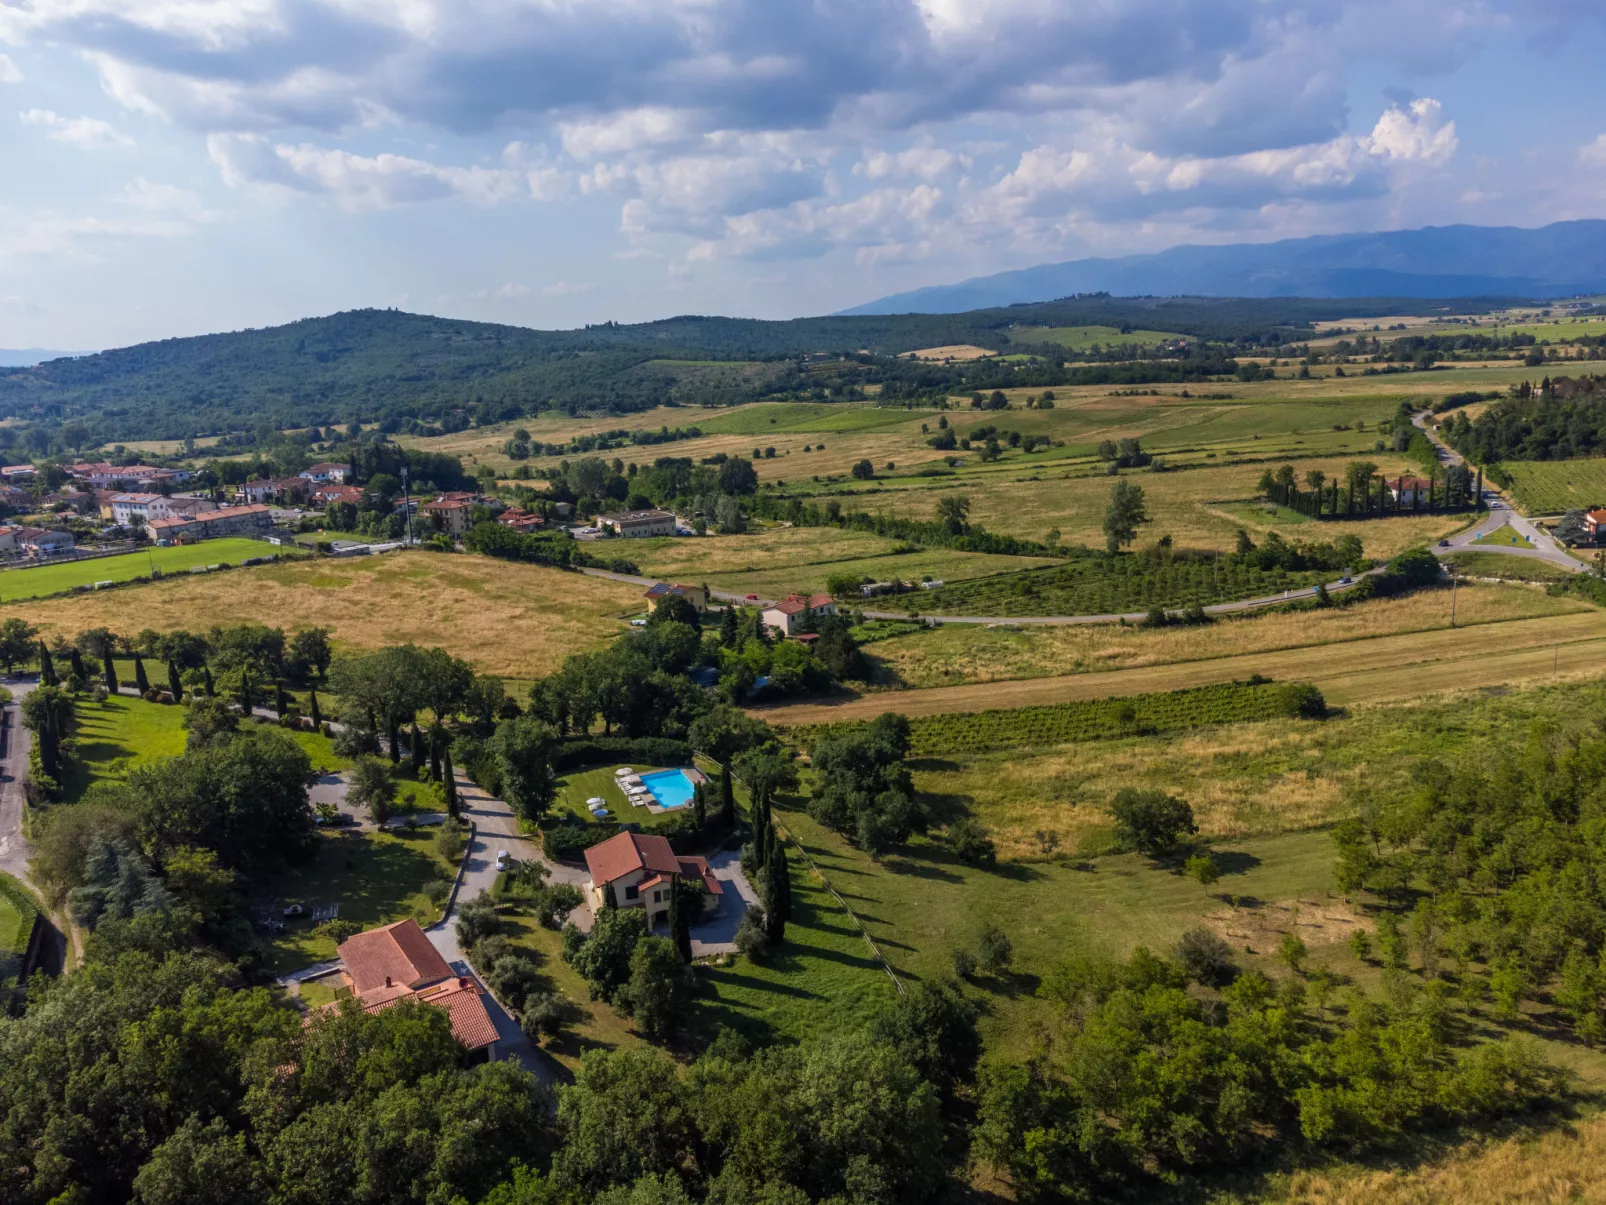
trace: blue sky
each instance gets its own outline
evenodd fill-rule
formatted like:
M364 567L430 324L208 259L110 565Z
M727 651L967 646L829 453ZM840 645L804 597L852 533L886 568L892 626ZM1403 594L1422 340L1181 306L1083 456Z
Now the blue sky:
M1463 222L1528 225L1606 214L1606 7L1597 0L640 0L0 0L0 347L98 348L376 305L550 328L696 312L781 317L832 311L888 293L1041 262L1157 250L1183 242L1261 241L1313 233Z

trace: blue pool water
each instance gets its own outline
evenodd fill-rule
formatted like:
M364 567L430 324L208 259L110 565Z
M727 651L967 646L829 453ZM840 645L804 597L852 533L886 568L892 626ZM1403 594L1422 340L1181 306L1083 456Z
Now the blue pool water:
M691 802L694 788L692 781L681 769L642 774L641 780L659 806L665 809L673 809L685 806Z

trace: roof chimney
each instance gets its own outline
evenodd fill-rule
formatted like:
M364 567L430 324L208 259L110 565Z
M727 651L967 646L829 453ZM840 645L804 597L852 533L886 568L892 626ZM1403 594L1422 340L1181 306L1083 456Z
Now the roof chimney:
M384 986L388 988L393 986L392 978L388 973L385 977L385 981Z

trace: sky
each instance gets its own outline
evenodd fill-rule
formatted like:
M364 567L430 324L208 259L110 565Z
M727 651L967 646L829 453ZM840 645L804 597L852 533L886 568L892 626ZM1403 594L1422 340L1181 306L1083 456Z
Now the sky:
M705 312L772 318L831 312L890 293L1046 262L1217 243L1464 222L1531 226L1606 213L1606 4L1590 0L0 0L0 347L95 349L375 306L547 328Z

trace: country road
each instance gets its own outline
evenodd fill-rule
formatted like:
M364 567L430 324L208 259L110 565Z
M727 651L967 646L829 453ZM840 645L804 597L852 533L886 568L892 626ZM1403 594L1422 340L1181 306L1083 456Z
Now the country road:
M20 702L37 685L33 678L13 675L0 680L11 691L14 701L5 705L6 733L5 757L0 763L0 870L28 883L28 849L22 830L24 800L22 784L27 774L31 735L21 724Z

